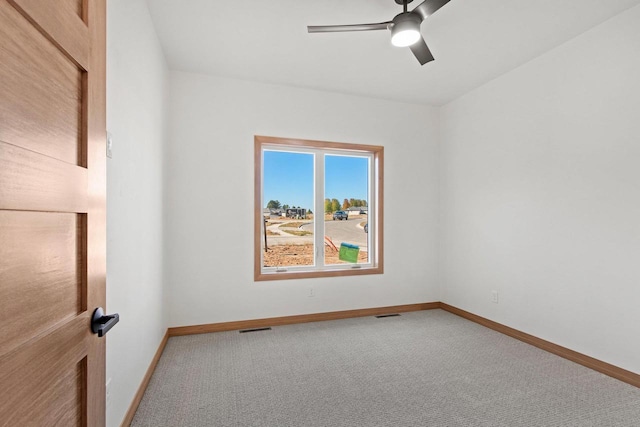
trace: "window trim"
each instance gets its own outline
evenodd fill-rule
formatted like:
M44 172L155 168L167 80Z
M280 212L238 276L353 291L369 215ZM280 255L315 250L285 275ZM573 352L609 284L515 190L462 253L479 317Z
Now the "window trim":
M359 275L383 274L384 249L383 217L384 195L384 146L355 144L275 137L255 135L254 142L254 281L262 281L330 277L354 276ZM359 268L335 268L326 270L273 272L262 272L262 238L263 219L262 196L262 152L264 147L275 146L286 148L309 148L340 152L340 151L369 153L373 155L372 169L374 186L371 190L371 194L374 199L375 218L374 231L375 241L371 242L375 246L370 265ZM324 215L324 206L315 206L314 216L319 208Z

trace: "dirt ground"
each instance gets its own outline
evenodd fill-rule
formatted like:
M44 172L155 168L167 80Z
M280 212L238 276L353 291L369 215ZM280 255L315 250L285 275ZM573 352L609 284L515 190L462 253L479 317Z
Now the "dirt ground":
M278 245L269 247L267 252L263 252L264 258L264 267L300 265L313 265L313 245L307 244L305 245ZM343 264L348 263L338 259L338 252L325 245L325 264ZM359 263L366 263L368 252L360 251L358 255L358 259Z

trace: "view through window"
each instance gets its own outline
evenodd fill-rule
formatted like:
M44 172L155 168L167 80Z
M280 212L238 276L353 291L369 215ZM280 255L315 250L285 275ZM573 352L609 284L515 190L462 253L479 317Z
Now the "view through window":
M382 202L382 147L313 141L289 140L278 138L256 136L256 201L257 205L255 271L256 280L358 274L382 273L382 231L380 226Z

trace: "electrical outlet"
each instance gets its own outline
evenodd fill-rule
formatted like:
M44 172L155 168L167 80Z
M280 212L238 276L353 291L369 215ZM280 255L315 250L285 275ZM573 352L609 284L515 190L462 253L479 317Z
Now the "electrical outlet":
M110 401L111 389L110 384L111 386L111 378L109 378L106 382L106 406L109 407L110 405Z
M497 304L498 302L498 291L494 290L492 291L491 292L491 300L492 302Z
M309 292L308 297L315 297L314 289L313 288L309 288Z

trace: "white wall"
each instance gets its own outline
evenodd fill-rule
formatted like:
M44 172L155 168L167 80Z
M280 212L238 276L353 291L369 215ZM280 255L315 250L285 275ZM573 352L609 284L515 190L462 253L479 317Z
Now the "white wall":
M108 0L107 128L113 135L114 145L113 158L107 160L107 306L109 312L120 312L120 322L107 336L107 379L111 378L110 387L110 399L107 409L107 426L119 426L166 331L163 303L163 148L165 136L165 103L168 71L144 0Z
M442 111L441 180L441 235L443 298L445 302L640 374L640 309L640 30L640 7L635 7L519 68L445 106ZM499 290L499 304L490 303L490 290Z
M170 125L167 179L166 241L167 283L165 300L170 326L176 326L435 301L440 298L436 280L436 267L437 175L436 170L437 136L434 110L428 107L398 103L172 71L170 82ZM356 277L253 282L253 219L254 139L255 134L262 135L381 145L385 146L385 274ZM408 219L404 214L406 205L410 205L419 215ZM313 287L316 297L308 297L309 287Z

